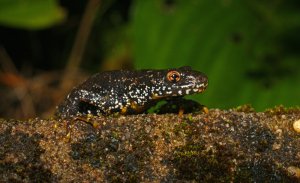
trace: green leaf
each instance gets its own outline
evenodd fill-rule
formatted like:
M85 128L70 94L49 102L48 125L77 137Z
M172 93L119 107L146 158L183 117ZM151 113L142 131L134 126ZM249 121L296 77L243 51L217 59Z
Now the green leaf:
M148 1L136 0L132 13L133 25L135 66L139 69L144 68L171 68L188 65L207 74L209 78L209 87L203 94L191 97L210 107L227 108L249 103L259 110L276 105L283 104L288 106L299 105L300 91L300 78L299 66L300 53L289 50L289 41L300 40L300 36L296 33L299 27L296 20L300 17L300 12L295 10L289 14L278 3L270 7L266 2L256 1L245 1L233 0L229 1L219 0L195 0L185 1L181 0L165 1L156 0ZM294 17L294 19L284 23L279 15L286 17ZM287 33L290 29L295 32L292 36ZM285 35L294 38L289 40ZM283 52L285 49L290 51Z
M0 24L11 27L27 29L40 29L49 27L62 21L65 17L65 13L63 9L57 5L56 0L0 0Z

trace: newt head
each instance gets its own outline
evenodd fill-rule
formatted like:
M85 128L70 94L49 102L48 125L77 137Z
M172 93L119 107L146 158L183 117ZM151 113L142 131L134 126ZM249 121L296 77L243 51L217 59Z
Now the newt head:
M187 67L182 67L175 69L170 69L159 72L160 76L155 78L161 78L161 80L156 82L155 88L153 94L153 99L157 99L175 96L183 96L202 92L206 89L208 84L208 80L207 76L203 73L195 70L193 70L189 67L185 66Z

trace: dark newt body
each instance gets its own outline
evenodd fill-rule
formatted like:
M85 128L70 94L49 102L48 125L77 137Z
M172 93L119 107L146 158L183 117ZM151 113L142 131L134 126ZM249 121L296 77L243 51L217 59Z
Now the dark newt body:
M103 114L109 114L119 112L123 114L135 114L142 113L161 100L168 99L175 97L187 95L195 93L200 93L205 90L208 84L208 79L203 73L193 70L189 67L182 67L177 69L157 70L145 70L131 71L127 70L113 71L109 71L96 74L92 76L84 82L72 90L65 100L57 107L56 115L60 117L65 118L90 114L96 115Z

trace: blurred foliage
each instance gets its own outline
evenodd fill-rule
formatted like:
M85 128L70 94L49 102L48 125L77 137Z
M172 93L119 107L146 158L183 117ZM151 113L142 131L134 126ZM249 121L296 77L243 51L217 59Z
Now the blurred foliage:
M37 29L46 28L52 26L52 25L62 21L65 17L65 13L62 8L59 7L56 0L0 0L0 24L12 27L30 29Z
M299 105L300 93L300 35L300 3L292 0L286 1L230 0L192 0L188 1L178 0L166 0L140 1L136 0L132 11L132 24L134 43L134 52L135 64L137 68L167 68L188 65L207 74L209 78L209 88L201 95L191 97L210 107L226 108L248 103L252 104L255 109L261 110L274 105L283 104L288 106Z

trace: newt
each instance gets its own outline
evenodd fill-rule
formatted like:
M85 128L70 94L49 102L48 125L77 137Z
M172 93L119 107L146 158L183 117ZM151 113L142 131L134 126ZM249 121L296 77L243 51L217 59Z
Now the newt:
M194 94L203 92L206 88L208 84L208 78L204 73L190 69L192 68L184 65L184 67L160 70L122 70L108 71L96 74L92 76L71 91L57 108L56 115L62 118L69 118L91 114L94 115L108 115L113 113L130 114L135 114L144 113L158 102L162 100L167 100L178 97L182 97L186 95Z

